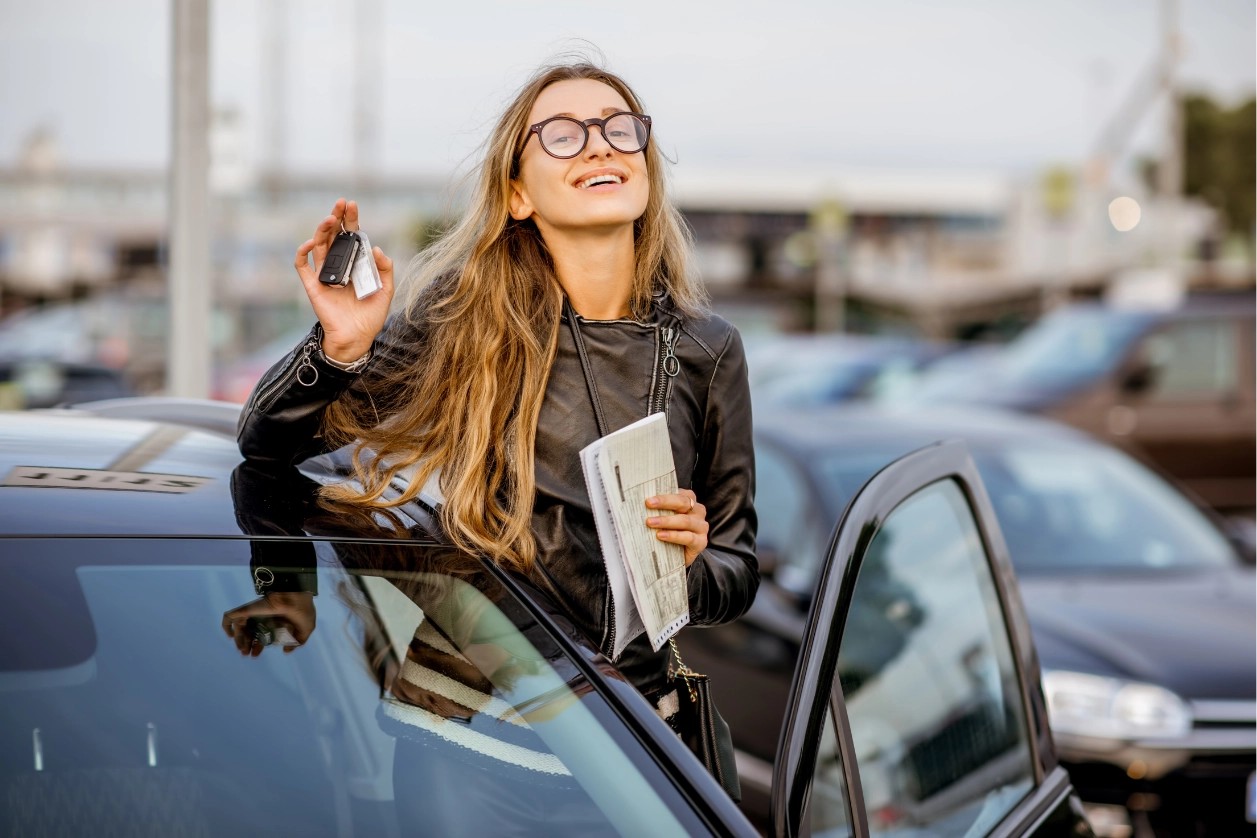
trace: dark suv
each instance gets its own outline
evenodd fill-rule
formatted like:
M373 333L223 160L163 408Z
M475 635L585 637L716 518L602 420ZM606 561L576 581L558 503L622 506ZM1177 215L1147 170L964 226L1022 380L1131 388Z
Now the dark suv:
M979 404L1036 413L1062 421L1124 449L1176 479L1207 504L1220 510L1250 514L1256 504L1253 461L1257 451L1257 412L1254 395L1254 295L1221 293L1189 297L1181 306L1160 310L1131 309L1094 304L1070 306L1050 315L1022 335L978 373L923 382L922 401Z

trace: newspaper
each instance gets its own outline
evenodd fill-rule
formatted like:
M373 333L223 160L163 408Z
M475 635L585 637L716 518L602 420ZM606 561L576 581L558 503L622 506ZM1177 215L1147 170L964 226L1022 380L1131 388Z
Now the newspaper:
M613 598L613 617L616 629L611 659L616 660L630 641L645 631L654 651L660 649L678 630L690 621L683 547L659 541L644 519L660 513L644 506L647 497L677 492L677 481L665 415L660 412L603 437L579 452Z

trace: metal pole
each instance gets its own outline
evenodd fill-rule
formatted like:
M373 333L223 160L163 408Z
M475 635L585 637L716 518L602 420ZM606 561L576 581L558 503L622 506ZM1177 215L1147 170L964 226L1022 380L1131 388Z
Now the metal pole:
M211 364L210 341L211 304L208 171L209 167L209 0L172 0L172 148L170 170L168 289L170 304L168 347L167 394L176 396L205 399L209 392Z
M1181 199L1183 175L1183 117L1177 82L1178 66L1181 59L1181 49L1179 27L1179 5L1177 0L1162 0L1162 11L1165 63L1163 82L1168 112L1165 127L1164 151L1158 169L1158 191L1163 214L1163 267L1172 274L1175 280L1182 281L1179 275L1181 252L1180 232L1178 222L1178 204Z

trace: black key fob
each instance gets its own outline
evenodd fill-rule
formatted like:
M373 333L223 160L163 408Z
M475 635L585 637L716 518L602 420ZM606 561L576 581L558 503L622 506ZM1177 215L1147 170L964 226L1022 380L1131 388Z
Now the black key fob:
M355 263L361 243L358 237L354 233L343 231L336 236L328 252L318 277L320 282L329 285L344 286L350 281L352 269Z

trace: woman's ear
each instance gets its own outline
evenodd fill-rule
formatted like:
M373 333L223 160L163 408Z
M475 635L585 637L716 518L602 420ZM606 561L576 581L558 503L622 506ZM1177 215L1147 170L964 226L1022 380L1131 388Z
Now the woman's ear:
M532 216L534 211L523 185L517 178L511 181L511 193L509 201L509 209L511 217L515 220L522 221Z

